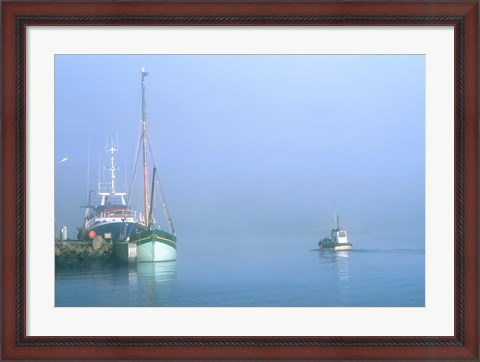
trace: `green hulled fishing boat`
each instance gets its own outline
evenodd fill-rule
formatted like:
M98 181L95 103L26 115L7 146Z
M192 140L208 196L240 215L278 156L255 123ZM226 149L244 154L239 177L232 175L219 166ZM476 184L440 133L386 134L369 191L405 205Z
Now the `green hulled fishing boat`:
M176 259L176 237L171 218L169 214L162 188L158 179L156 166L153 169L153 174L151 184L151 192L149 200L148 156L148 150L150 149L147 125L147 116L145 96L145 78L148 74L143 67L141 71L142 83L142 138L141 138L143 154L143 190L144 194L145 222L138 225L137 231L130 241L136 243L136 258L137 262L145 262L168 261ZM157 227L153 214L154 194L157 186L159 190L163 209L167 220L167 225L168 231L162 230Z

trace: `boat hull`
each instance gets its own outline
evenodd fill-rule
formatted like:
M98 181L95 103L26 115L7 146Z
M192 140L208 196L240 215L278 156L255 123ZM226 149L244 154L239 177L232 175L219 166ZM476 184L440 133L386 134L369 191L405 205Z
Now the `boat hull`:
M176 236L160 230L145 230L145 231L138 233L135 241L137 245L137 262L146 262L169 261L176 260Z
M336 250L348 250L352 249L352 245L337 245L339 246L335 246L334 249L334 250L338 251Z
M335 251L348 250L352 249L352 244L350 243L338 243L336 244L331 244L327 246L320 246L320 249L335 250Z

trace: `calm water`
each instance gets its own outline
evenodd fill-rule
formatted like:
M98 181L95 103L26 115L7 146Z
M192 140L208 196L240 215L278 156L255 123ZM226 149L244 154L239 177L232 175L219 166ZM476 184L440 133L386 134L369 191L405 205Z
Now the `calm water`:
M250 248L243 250L238 246L223 250L220 254L203 252L199 249L186 250L178 249L178 260L174 262L152 263L61 270L56 272L55 295L56 306L111 307L115 306L156 307L204 306L213 307L227 306L244 307L252 306L277 307L287 306L291 307L314 306L324 307L345 306L358 307L401 306L425 306L425 254L423 250L398 249L385 250L356 248L349 251L324 251L295 248Z

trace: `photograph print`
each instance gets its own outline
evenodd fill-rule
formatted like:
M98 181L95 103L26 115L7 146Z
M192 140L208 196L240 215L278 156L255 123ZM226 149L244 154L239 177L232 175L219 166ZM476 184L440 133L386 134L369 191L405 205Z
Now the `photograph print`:
M55 55L55 307L425 307L425 55Z

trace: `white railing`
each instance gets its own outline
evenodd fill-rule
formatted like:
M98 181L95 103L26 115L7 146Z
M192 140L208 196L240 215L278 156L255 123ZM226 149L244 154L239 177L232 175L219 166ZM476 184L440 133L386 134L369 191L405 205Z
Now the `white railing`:
M98 223L105 222L110 222L114 221L123 222L133 222L144 223L144 219L141 213L134 210L127 209L129 210L112 210L103 212L103 211L99 213L94 216L87 219L85 224L86 230Z

